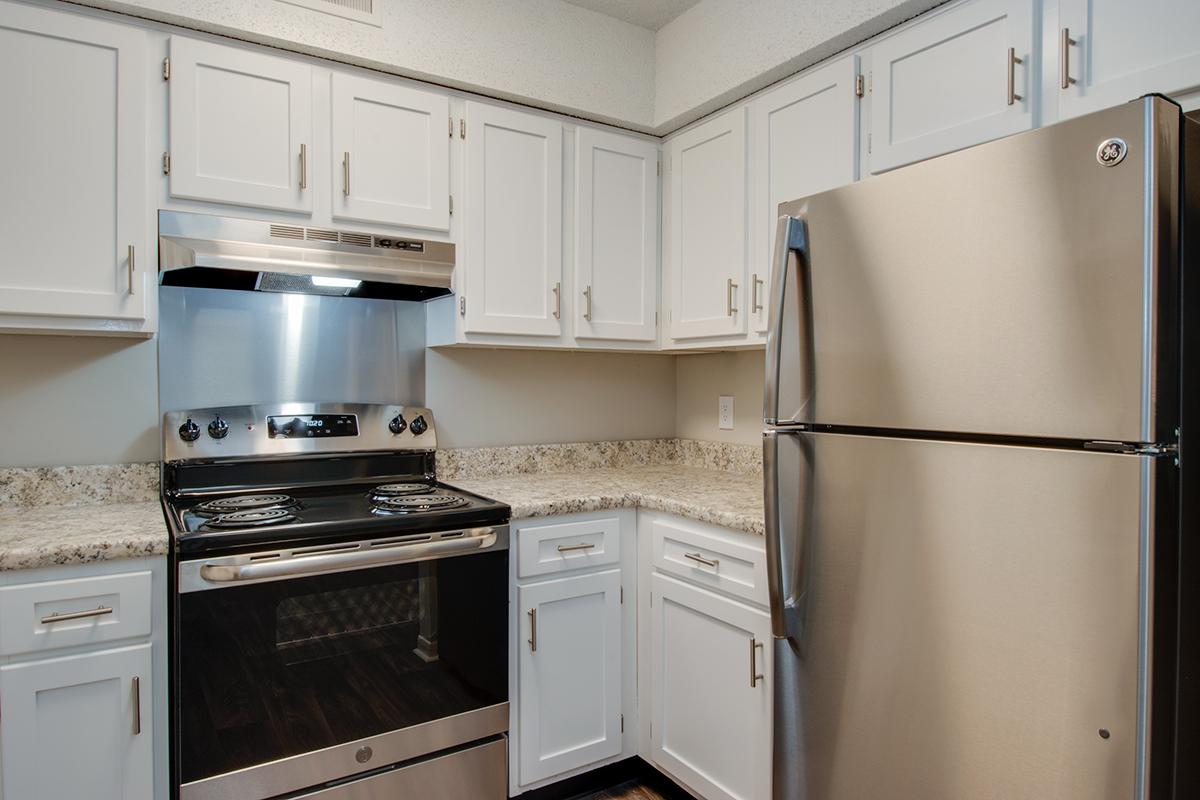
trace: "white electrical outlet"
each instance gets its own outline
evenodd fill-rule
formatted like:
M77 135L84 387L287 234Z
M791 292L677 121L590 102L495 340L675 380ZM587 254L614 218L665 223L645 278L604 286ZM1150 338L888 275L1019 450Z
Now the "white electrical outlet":
M718 427L723 430L732 430L734 427L733 406L734 398L731 396L719 396Z

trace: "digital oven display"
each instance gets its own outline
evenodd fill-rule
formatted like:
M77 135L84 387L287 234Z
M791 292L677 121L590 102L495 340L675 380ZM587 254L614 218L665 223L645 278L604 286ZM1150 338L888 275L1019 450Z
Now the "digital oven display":
M358 436L359 432L357 416L350 414L319 414L307 415L267 416L267 430L269 438L306 438Z

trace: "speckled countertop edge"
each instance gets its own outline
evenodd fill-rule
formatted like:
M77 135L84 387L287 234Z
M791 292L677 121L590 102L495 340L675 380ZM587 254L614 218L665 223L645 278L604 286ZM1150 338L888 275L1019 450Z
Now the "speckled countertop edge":
M169 550L169 535L160 502L94 504L68 507L46 506L0 511L0 571L22 570L42 567L85 564L100 561L165 555Z

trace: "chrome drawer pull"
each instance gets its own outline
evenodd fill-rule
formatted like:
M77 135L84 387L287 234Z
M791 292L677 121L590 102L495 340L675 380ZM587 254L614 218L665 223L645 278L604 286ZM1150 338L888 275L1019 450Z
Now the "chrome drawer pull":
M697 553L685 553L684 557L709 567L717 568L719 564L719 559L708 559Z
M582 544L568 545L559 545L557 548L558 552L562 553L574 551L581 551L593 549L595 548L595 544L591 543L580 543Z
M112 614L114 610L112 607L107 607L101 606L94 609L65 613L53 613L41 619L41 624L49 624L66 621L102 616Z

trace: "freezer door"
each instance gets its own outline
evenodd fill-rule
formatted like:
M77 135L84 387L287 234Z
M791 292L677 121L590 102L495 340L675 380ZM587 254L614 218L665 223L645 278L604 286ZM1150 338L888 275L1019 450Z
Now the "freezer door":
M1162 99L1151 98L952 154L782 206L773 273L765 416L769 424L806 423L1021 436L1154 442L1163 438L1156 425L1175 392L1164 391L1154 366L1160 341L1174 341L1171 288L1176 267L1178 109ZM1120 163L1102 165L1101 144L1122 139Z
M1144 604L1140 584L1150 532L1144 483L1154 479L1152 458L1056 450L791 432L766 436L769 562L775 627L774 783L776 800L962 800L966 798L1055 798L1059 800L1130 800L1140 794L1141 688Z

